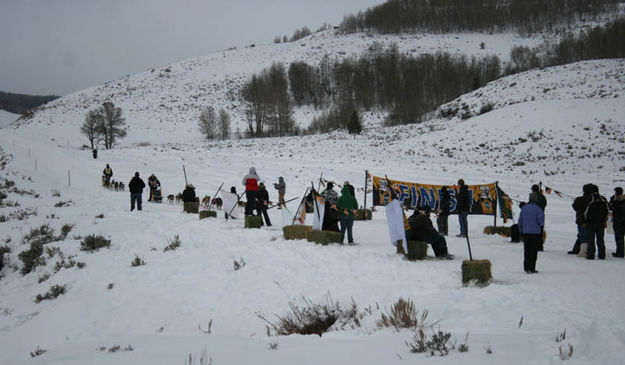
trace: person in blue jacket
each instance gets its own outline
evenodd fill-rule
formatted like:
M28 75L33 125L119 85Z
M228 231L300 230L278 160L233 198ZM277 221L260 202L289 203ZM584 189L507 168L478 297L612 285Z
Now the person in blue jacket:
M519 233L523 236L524 246L524 269L527 274L533 274L538 273L536 266L538 251L540 247L542 238L542 232L544 225L544 212L538 204L539 198L537 193L533 192L529 196L529 202L522 208L518 220Z

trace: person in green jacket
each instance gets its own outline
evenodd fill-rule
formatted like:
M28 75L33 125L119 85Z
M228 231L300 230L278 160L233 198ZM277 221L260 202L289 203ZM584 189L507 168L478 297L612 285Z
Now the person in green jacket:
M354 219L354 210L358 209L357 202L355 198L352 194L348 186L344 186L341 191L341 195L337 201L336 206L338 211L341 227L341 243L343 243L345 231L347 231L349 245L354 245L353 238L352 230Z

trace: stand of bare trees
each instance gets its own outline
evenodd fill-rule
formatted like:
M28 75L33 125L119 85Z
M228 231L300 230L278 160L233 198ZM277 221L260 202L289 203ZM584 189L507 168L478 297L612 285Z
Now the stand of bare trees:
M93 150L99 142L103 142L106 149L111 149L117 140L127 136L125 119L122 115L122 109L116 106L111 102L104 102L101 107L87 112L84 122L81 127L81 131L89 140Z

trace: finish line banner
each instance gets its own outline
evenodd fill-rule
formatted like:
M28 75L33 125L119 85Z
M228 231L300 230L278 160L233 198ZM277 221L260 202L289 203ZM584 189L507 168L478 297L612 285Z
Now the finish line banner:
M451 196L450 203L450 210L451 214L457 214L456 186L445 185L434 185L397 181L375 176L372 176L373 190L373 205L384 206L391 201L391 195L388 186L388 181L397 195L398 200L405 205L413 209L428 206L433 210L438 210L440 205L440 197L442 193L442 187L446 186ZM469 191L471 202L471 210L469 214L480 215L495 215L497 204L497 183L480 185L467 185Z

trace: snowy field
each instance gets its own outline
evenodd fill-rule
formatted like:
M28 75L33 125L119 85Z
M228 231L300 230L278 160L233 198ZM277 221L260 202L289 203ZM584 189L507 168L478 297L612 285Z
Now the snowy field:
M625 91L623 60L587 62L514 76L493 83L459 100L472 106L491 101L494 111L467 119L435 120L421 125L381 128L375 112L366 115L368 129L357 138L342 132L316 136L204 142L197 135L196 123L188 113L177 126L166 122L172 111L154 111L163 122L155 124L151 114L139 117L154 99L131 93L121 104L131 126L128 137L114 150L101 150L97 160L79 146L86 142L78 130L87 109L94 107L113 84L120 90L143 83L144 73L59 99L28 124L0 129L1 162L0 183L14 181L18 189L38 195L10 193L4 201L18 202L0 209L9 220L0 224L0 244L10 247L0 281L0 364L185 364L191 355L198 365L203 352L216 364L397 364L421 362L436 364L560 364L559 346L575 348L569 364L621 364L625 355L625 280L625 260L613 258L614 238L606 234L607 260L588 261L568 254L575 239L574 213L570 205L585 183L594 182L608 198L615 186L625 186ZM539 254L537 275L526 275L522 268L523 248L500 236L483 235L482 228L493 223L493 217L470 216L469 231L474 259L490 259L494 281L485 288L461 286L461 262L469 257L466 240L454 237L459 231L456 216L450 217L449 251L456 256L452 261L429 260L408 262L390 245L383 207L374 213L372 221L354 223L355 247L337 245L321 246L302 240L284 241L281 212L271 209L272 228L244 229L242 220L206 219L183 213L181 205L145 203L143 212L129 212L129 192L114 192L100 187L101 172L107 162L114 170L113 179L127 183L137 170L145 180L153 172L161 180L164 195L180 193L184 186L183 165L199 196L212 195L221 183L242 190L241 179L253 165L269 189L271 200L278 200L272 184L284 175L288 198L301 197L307 187L321 176L339 183L348 180L359 189L364 186L364 171L398 180L452 185L461 177L469 184L496 182L514 199L526 200L531 185L540 182L567 195L547 195L545 251ZM346 308L354 301L366 314L360 327L339 329L320 336L268 336L261 313L271 320L288 312L290 303L325 303L328 296ZM411 330L378 329L375 322L400 298L409 299L459 345L468 337L469 352L452 351L445 357L411 353L405 343L413 338ZM47 264L22 277L18 254L28 247L20 241L32 229L48 223L58 233L64 224L75 225L65 240L47 244L86 266L55 270L59 255L47 259ZM81 239L90 234L103 234L111 240L111 247L91 254L80 250ZM36 295L46 293L52 285L66 285L66 294L36 303ZM28 208L37 212L23 220L11 219L11 214ZM176 234L182 245L175 251L162 252ZM174 74L187 65L205 62L199 59L172 66ZM144 266L130 266L136 256L146 261ZM503 86L515 83L516 90L505 94ZM548 83L554 91L544 92L540 83ZM560 344L555 340L566 330L566 338ZM235 271L234 261L246 263ZM47 351L31 359L37 349ZM478 36L475 50L486 35ZM214 70L221 79L227 72ZM581 77L570 77L573 68ZM120 351L107 351L118 344ZM133 102L145 109L130 107Z

